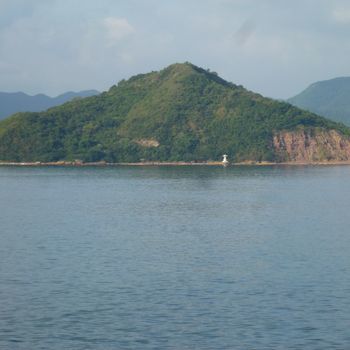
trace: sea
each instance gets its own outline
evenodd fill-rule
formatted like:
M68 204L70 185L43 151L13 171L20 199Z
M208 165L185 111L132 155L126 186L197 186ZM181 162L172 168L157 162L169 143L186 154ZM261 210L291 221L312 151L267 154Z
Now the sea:
M0 168L0 350L32 350L187 349L350 349L350 166L214 166L6 167Z

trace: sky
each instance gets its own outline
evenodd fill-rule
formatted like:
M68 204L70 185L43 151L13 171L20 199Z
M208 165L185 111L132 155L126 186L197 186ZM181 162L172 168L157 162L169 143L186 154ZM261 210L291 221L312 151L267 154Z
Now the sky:
M225 79L268 97L279 98L289 98L300 92L313 82L341 76L350 76L350 0L0 0L0 91L12 92L23 91L30 94L43 93L53 96L64 92L88 89L106 90L119 81L133 75L161 69L175 62L189 62L216 72Z

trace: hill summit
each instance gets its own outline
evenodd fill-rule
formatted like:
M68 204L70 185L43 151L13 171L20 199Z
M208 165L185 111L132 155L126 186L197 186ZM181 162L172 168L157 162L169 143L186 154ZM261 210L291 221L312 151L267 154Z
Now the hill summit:
M289 104L266 98L226 81L213 72L198 67L190 63L172 65L158 72L137 75L127 80L123 80L102 94L70 102L40 113L18 113L0 123L0 161L54 161L79 159L86 162L91 162L103 160L109 162L137 162L142 160L159 161L193 161L219 160L222 154L229 154L231 160L236 161L252 160L259 161L301 161L350 160L350 129L342 125L297 108Z

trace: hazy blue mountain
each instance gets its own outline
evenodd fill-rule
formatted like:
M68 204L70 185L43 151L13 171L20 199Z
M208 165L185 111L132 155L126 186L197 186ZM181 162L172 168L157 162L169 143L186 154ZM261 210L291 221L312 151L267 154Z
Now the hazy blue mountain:
M99 94L99 92L95 90L85 90L87 91L73 92L67 92L60 95L56 97L50 97L46 95L42 94L38 94L34 96L28 95L22 92L10 93L4 92L0 92L0 119L3 119L15 113L20 112L38 112L43 111L51 107L59 105L69 101L75 98L80 98L87 97Z
M294 97L287 101L296 106L310 111L326 117L330 119L350 125L350 77L341 77L339 78L317 82L311 85L299 94Z

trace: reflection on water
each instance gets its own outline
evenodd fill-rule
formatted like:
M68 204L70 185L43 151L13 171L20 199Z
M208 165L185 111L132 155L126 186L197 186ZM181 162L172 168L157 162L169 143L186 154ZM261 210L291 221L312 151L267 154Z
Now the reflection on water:
M350 299L349 249L350 167L189 167L43 168L0 168L0 210L1 216L0 249L0 349L295 349L345 349L349 347Z

